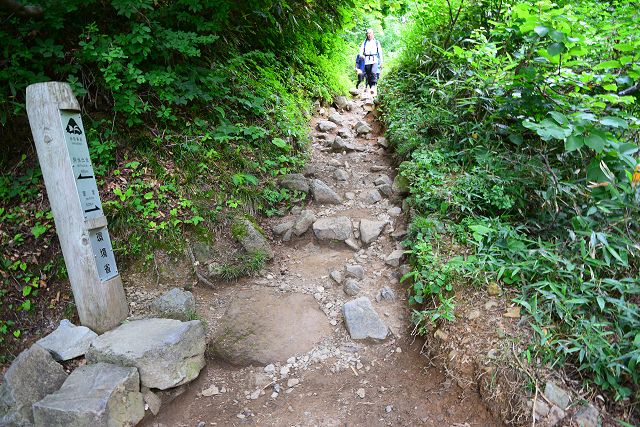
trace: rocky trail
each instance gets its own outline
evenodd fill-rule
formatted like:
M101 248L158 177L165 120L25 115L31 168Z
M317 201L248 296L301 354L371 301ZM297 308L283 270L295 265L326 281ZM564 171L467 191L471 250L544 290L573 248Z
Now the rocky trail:
M400 278L405 270L400 242L405 233L406 218L386 143L376 122L372 94L352 91L353 99L337 98L336 109L317 106L317 115L311 120L313 142L309 161L302 174L289 175L281 185L310 192L314 196L305 206L295 207L287 217L274 219L263 225L267 232L273 230L273 259L259 277L250 277L214 288L196 287L196 310L207 324L207 365L196 380L174 391L171 402L162 406L156 416L147 413L142 426L342 426L371 425L482 426L501 425L484 407L475 388L462 388L436 368L422 352L423 341L411 335L410 311Z

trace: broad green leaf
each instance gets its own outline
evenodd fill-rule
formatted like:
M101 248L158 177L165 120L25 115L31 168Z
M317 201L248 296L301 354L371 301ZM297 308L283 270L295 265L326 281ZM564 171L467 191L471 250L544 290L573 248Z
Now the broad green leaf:
M556 30L554 30L549 34L550 38L556 42L560 43L565 41L566 37L566 36L563 32Z
M544 26L538 26L534 28L534 31L541 37L543 37L548 34L550 30L548 27Z
M584 138L584 142L586 145L594 150L598 153L602 152L605 146L606 141L600 134L596 133L592 133Z
M551 57L556 56L566 51L566 49L564 43L560 42L550 44L547 48L547 52Z
M621 118L617 117L610 116L606 116L599 120L602 125L609 126L616 128L620 128L627 129L628 127L627 121Z
M585 140L584 136L580 135L571 135L566 139L565 144L565 150L566 152L570 152L581 148L585 145Z
M559 112L555 111L548 112L558 124L564 125L568 123L568 120L565 115Z
M593 67L593 70L599 70L615 68L619 68L621 64L618 60L611 60L603 62L602 62L597 65Z

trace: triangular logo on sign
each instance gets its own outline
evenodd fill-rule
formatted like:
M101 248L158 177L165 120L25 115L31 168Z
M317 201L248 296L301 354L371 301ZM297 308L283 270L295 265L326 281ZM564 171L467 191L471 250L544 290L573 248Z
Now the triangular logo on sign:
M82 132L79 126L76 121L72 118L70 118L68 123L65 129L67 133L80 135L83 133Z

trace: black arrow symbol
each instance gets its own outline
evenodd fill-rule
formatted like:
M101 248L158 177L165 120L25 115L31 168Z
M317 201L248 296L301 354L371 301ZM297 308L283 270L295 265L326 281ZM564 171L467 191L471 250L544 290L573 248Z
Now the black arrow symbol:
M95 207L84 211L86 213L87 213L95 211L99 211L100 209L96 204Z
M94 176L90 176L90 175L83 176L81 172L77 179L79 180L82 179L89 179L94 178Z

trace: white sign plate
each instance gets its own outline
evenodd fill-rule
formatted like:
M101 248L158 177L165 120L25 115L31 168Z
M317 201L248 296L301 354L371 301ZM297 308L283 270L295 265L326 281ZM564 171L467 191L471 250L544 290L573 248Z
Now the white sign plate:
M107 227L97 228L98 229L89 230L89 235L92 248L96 263L99 279L104 282L118 275L118 272L112 247Z
M78 195L85 220L104 216L94 173L90 158L85 132L79 112L63 110L60 110L61 120L66 143L71 161L73 171Z

